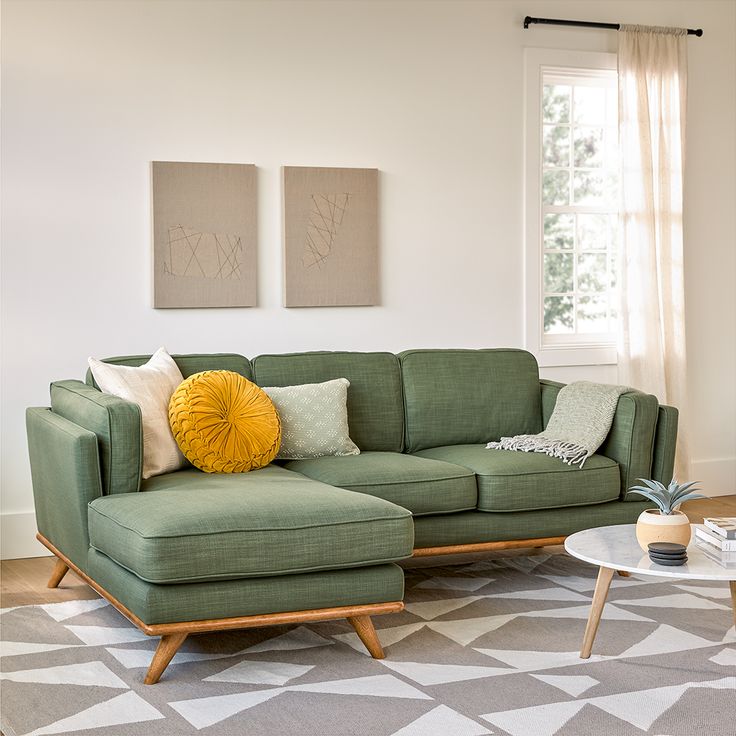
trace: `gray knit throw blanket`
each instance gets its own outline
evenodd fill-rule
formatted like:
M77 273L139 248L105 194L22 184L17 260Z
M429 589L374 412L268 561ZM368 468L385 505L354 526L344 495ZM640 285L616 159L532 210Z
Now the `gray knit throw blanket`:
M630 389L624 386L609 385L583 381L578 381L564 386L559 392L552 415L545 430L535 435L522 435L501 438L499 442L489 442L486 448L543 453L560 459L569 465L578 464L582 468L586 459L596 452L607 436L613 421L620 395Z

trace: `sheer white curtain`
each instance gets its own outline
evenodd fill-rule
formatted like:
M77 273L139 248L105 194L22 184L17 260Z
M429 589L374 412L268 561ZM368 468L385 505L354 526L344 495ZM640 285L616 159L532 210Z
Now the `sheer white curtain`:
M621 297L619 347L619 381L656 395L662 403L672 404L681 410L675 476L683 482L690 475L686 443L686 363L683 252L683 180L687 70L686 29L680 29L621 25L618 52L619 122L621 152Z

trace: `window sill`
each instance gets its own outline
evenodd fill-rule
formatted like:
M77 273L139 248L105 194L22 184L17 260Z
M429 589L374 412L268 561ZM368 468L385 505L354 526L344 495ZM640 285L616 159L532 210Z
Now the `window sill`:
M537 352L538 363L540 367L555 367L601 365L617 365L617 351L615 345L605 345L585 346L577 345L559 346L547 346L540 348Z

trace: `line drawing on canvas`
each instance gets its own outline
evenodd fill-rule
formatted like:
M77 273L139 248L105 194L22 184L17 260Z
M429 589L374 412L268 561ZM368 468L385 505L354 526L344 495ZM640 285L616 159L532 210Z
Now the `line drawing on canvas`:
M307 227L304 254L302 260L303 264L306 268L319 267L331 256L338 230L342 223L352 196L351 192L340 194L311 194L312 206Z
M178 224L168 227L168 252L164 264L164 273L178 277L197 277L211 279L240 279L242 275L241 269L242 243L240 235L202 232L197 229Z

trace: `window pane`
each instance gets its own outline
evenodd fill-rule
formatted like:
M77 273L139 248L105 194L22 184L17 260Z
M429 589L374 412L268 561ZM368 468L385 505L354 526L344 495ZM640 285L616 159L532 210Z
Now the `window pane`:
M544 332L550 334L569 333L573 333L573 297L569 296L561 297L546 297L544 300Z
M543 177L543 189L542 196L544 204L553 205L564 205L569 203L569 171L556 171L545 171Z
M616 179L611 173L576 171L574 175L573 194L575 203L585 205L611 205L616 203L617 195Z
M607 300L605 296L583 296L578 299L577 321L577 331L580 333L604 333L608 331L607 308Z
M581 127L575 126L574 131L574 165L577 167L599 167L603 165L603 128L586 127Z
M570 123L570 105L571 87L564 85L544 85L542 105L543 117L544 122L559 123Z
M544 247L547 249L565 249L572 248L574 243L574 236L573 232L574 222L574 215L568 214L546 214L544 217Z
M573 291L573 253L546 253L544 256L544 291L550 293L561 293Z
M570 126L552 126L544 125L543 153L544 166L568 167L570 163Z
M610 216L605 214L577 214L577 228L578 250L603 250L609 245L610 229Z
M574 93L574 122L578 124L604 124L606 117L606 89L602 87L576 86Z
M582 254L578 256L578 290L584 292L603 292L607 290L608 286L607 259L606 254Z

